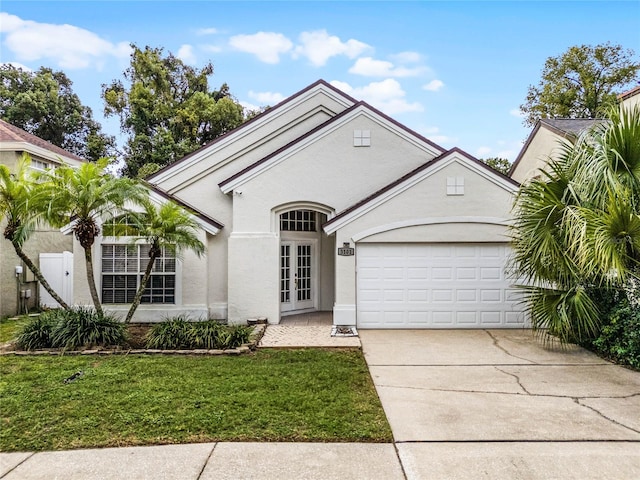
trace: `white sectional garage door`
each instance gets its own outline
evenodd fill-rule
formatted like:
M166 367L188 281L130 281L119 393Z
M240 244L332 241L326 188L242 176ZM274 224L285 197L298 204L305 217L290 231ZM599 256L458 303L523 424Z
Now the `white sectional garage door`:
M523 327L524 320L517 294L510 286L513 280L506 278L504 270L509 248L506 244L358 244L357 249L357 323L360 328L501 328Z

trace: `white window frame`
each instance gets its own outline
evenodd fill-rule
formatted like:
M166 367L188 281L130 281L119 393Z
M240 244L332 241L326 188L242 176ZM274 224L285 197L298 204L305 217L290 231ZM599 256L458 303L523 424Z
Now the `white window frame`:
M143 243L131 244L132 237L102 237L103 241L98 244L97 258L99 258L100 292L100 298L103 303L109 305L128 305L130 302L109 303L104 301L104 277L108 275L125 275L136 276L135 290L136 292L146 267L146 263L141 255L146 255L143 250L148 244ZM103 246L112 246L116 246L133 247L137 249L136 268L137 271L129 271L105 272L103 258ZM141 305L158 307L171 305L176 306L181 305L182 301L181 275L182 273L181 262L178 257L174 255L174 272L153 272L150 281L151 283L153 276L174 276L173 297L173 302L141 302Z
M367 147L371 146L371 130L354 130L353 143L354 147Z
M465 191L464 190L465 185L464 182L464 177L458 177L447 177L446 192L448 196L459 196L464 195Z

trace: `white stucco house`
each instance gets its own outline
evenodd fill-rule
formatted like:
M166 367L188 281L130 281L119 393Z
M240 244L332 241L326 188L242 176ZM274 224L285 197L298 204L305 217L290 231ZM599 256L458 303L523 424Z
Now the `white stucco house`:
M508 220L517 183L458 149L447 150L323 81L317 81L238 128L147 178L156 197L171 198L190 208L200 221L207 254L201 259L187 252L182 259L164 258L133 321L158 321L171 314L186 313L193 317L226 319L233 324L252 318L265 316L271 324L292 313L331 310L336 325L355 325L361 328L496 328L523 327L525 318L504 267L508 254ZM124 312L140 278L144 247L132 251L120 240L103 236L95 246L95 274L106 309ZM91 303L85 282L75 282L75 303ZM81 255L75 255L75 274L83 275L84 263Z

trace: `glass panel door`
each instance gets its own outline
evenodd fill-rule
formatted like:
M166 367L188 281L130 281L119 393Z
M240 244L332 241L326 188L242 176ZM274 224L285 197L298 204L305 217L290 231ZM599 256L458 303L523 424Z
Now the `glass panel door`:
M314 246L312 241L282 241L280 248L280 290L281 312L289 312L314 308L315 282Z

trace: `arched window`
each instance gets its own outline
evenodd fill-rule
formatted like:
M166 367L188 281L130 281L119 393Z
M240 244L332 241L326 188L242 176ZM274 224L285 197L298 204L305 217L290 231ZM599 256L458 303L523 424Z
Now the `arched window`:
M293 210L280 214L280 231L312 232L317 232L317 213L314 211L306 209L302 209L300 210Z

